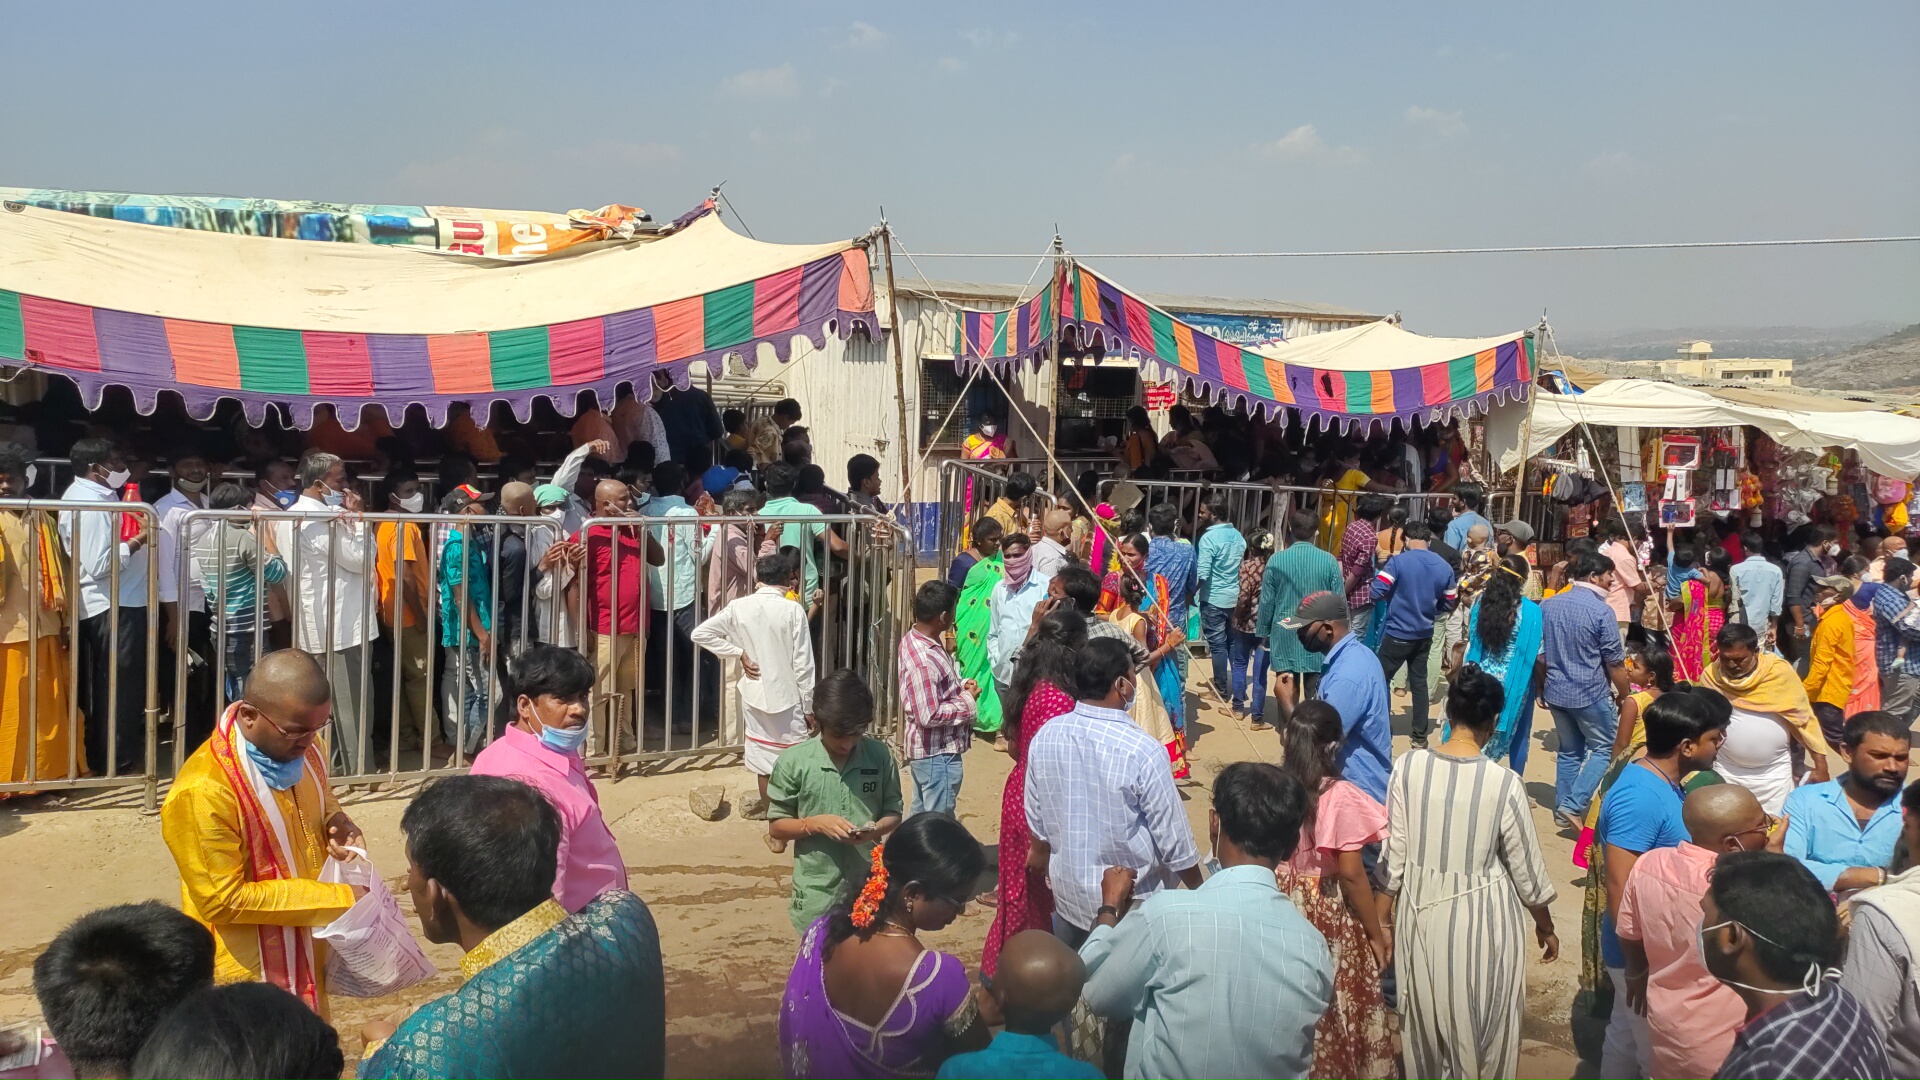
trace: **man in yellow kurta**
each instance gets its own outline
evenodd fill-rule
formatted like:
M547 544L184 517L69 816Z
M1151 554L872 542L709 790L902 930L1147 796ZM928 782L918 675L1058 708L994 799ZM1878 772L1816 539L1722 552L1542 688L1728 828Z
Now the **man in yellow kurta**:
M209 927L216 939L217 982L268 981L289 990L326 1016L325 945L311 935L346 912L362 892L362 887L318 882L317 877L328 854L347 859L346 847L364 847L364 837L331 795L319 739L331 722L331 692L321 667L308 654L286 649L263 656L252 672L243 695L220 719L213 736L187 759L161 810L163 834L182 878L183 911Z

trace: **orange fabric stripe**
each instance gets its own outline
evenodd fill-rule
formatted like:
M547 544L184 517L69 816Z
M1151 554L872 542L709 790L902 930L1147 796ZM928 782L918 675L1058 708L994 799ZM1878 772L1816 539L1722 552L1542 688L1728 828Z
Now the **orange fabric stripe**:
M489 341L484 333L466 334L439 334L427 336L429 359L434 381L434 391L439 394L452 394L486 392L493 390Z
M181 383L228 389L241 389L238 355L230 325L171 319L165 319L165 325L169 348L173 356L175 376Z
M1198 373L1199 369L1192 328L1183 322L1175 321L1173 327L1179 366L1189 372Z
M1479 352L1475 356L1476 392L1487 392L1493 388L1496 368L1496 349L1489 349Z
M686 358L704 351L705 316L703 295L657 305L654 309L657 350L657 362L664 363Z

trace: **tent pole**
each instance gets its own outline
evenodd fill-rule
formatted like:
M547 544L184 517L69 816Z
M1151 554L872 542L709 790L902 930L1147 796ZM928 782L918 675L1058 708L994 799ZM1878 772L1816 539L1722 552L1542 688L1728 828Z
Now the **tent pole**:
M1536 336L1535 367L1530 372L1527 409L1522 424L1513 494L1513 514L1515 519L1522 519L1522 495L1527 472L1533 416L1539 390L1538 381L1539 377L1538 362L1544 347L1545 336L1542 331L1546 324L1544 318L1534 332Z
M1047 453L1050 458L1056 455L1059 427L1060 375L1059 352L1059 331L1056 324L1056 331L1046 350L1045 368L1051 383L1050 399L1048 406L1050 415ZM1058 286L1061 280L1061 269L1063 262L1060 257L1063 247L1060 235L1056 233L1051 244L1055 262L1051 269L1056 285L1053 303L1058 305L1062 294Z
M901 499L910 528L914 518L912 493L913 483L913 454L909 451L905 375L901 326L899 321L891 245L891 228L882 214L881 235L886 276L888 312L894 373L896 378L896 406L898 429L898 453L901 464Z

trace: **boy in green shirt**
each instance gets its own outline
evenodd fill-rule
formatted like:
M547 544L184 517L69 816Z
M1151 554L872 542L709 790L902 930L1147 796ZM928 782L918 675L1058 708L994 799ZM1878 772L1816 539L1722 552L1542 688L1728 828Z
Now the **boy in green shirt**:
M789 915L797 932L804 936L809 926L833 906L846 883L865 881L874 845L901 824L903 803L898 767L886 743L866 734L873 717L873 696L852 670L842 669L827 675L814 690L812 722L816 735L780 753L768 782L769 836L794 843L795 859Z

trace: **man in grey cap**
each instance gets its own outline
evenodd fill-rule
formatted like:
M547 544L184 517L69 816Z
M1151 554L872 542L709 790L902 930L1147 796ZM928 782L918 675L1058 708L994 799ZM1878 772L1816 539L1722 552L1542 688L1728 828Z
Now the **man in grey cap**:
M1531 544L1535 536L1535 529L1523 519L1515 518L1494 526L1494 537L1497 557L1503 558L1509 554L1517 554L1525 557L1527 547ZM1542 599L1544 592L1538 570L1531 570L1522 591L1525 598L1538 602Z
M1392 758L1392 736L1388 687L1379 658L1351 633L1346 599L1338 592L1319 591L1305 596L1292 616L1279 620L1273 633L1293 632L1305 650L1325 656L1317 693L1318 699L1334 707L1341 716L1345 733L1338 755L1342 776L1385 805Z

